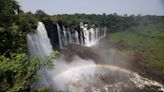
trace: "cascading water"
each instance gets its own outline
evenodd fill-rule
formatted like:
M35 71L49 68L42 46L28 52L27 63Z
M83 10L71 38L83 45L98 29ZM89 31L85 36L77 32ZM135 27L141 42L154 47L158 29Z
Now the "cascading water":
M109 54L105 53L104 54L104 49L102 54L100 51L100 55L96 52L95 54L93 51L99 51L100 48L92 51L91 47L83 47L86 46L90 46L88 45L92 43L92 44L100 39L106 35L106 31L99 31L100 29L101 28L91 29L84 28L82 32L81 30L79 35L77 31L73 33L71 31L67 31L66 29L61 30L58 24L58 34L60 46L63 46L67 43L72 43L81 44L84 46L79 47L79 45L69 48L67 48L68 53L66 52L61 55L59 59L55 59L55 67L51 70L47 70L41 71L42 76L43 77L42 81L44 82L43 84L47 87L51 87L66 92L89 92L124 92L146 92L155 92L164 92L164 86L161 84L155 81L142 77L136 73L120 67L115 65L111 62L115 60L118 62L118 55L114 55L114 51L109 49L110 53ZM47 32L43 23L39 21L37 29L35 33L31 33L27 35L27 39L29 52L30 54L34 54L41 58L44 58L44 56L49 56L52 51L52 46L49 39L47 35ZM107 59L108 63L103 64L102 62L105 61L104 56L107 55ZM72 59L73 60L69 60L65 57L67 56ZM63 38L67 41L65 44ZM91 37L89 37L89 33L91 33ZM112 59L114 58L112 57L117 57L117 58ZM100 61L97 59L100 58ZM103 58L99 57L103 56ZM102 30L105 28L101 29ZM79 39L80 36L80 40Z
M90 30L91 32L91 43L94 43L95 39L95 31L92 27Z
M64 26L63 29L64 40L62 41L64 41L64 45L67 45L69 41L66 39L68 39L67 36L67 34Z
M82 31L80 31L80 44L83 45L84 45L84 36Z
M58 36L59 46L62 50L63 47L61 34L61 30L59 24L57 24L57 30Z
M74 35L75 33L75 43L78 44L79 44L79 36L77 35L79 35L77 31L75 31Z
M89 32L86 28L82 30L85 30L83 31L84 33L84 44L85 46L89 46L90 45L89 42Z
M50 41L47 35L47 32L43 23L41 22L39 22L38 25L37 30L33 33L28 34L27 36L27 40L28 44L29 54L34 54L41 58L46 57L44 56L49 56L52 51L53 51L52 48Z
M91 46L95 44L96 44L97 41L105 37L106 35L106 33L107 29L103 28L99 28L95 29L91 27L92 28L88 29L88 25L86 24L83 25L82 23L80 26L81 29L79 33L77 30L72 30L68 29L63 26L61 30L61 26L60 28L59 24L57 24L57 28L59 41L59 45L61 49L65 48L63 47L71 43L78 44L85 46Z

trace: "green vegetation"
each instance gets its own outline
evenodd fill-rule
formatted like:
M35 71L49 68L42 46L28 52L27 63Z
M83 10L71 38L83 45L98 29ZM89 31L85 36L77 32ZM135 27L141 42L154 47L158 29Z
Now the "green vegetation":
M39 78L37 74L38 69L42 67L49 68L53 66L52 58L58 54L55 51L52 56L48 57L43 60L40 59L35 56L29 56L25 53L27 53L27 49L26 36L29 32L33 32L36 29L38 20L36 16L33 14L29 12L30 13L25 13L21 10L19 5L17 1L13 0L0 0L0 7L1 5L0 12L0 92L26 92L31 90L31 85Z
M109 33L109 38L110 44L114 44L118 45L119 48L120 46L120 52L124 53L128 52L132 52L134 53L132 57L134 57L134 67L136 67L135 71L136 71L145 76L148 77L152 78L164 83L164 77L163 79L164 73L164 23L164 16L153 16L147 15L143 16L139 15L135 16L133 15L127 16L128 15L121 16L116 14L116 13L114 14L110 14L108 15L104 14L100 15L92 14L78 14L68 15L66 14L57 16L58 20L65 25L74 29L78 29L79 22L82 22L90 24L94 24L97 26L105 26L109 29L110 35Z
M20 54L15 53L11 54L10 58L8 58L4 56L0 56L0 62L1 60L0 69L0 83L1 83L0 87L0 91L16 92L21 91L26 91L30 90L32 83L39 78L39 75L37 75L37 70L41 68L41 67L45 67L45 65L49 68L53 66L53 62L51 60L53 59L48 58L44 60L40 60L40 59L34 56L30 56L30 57L25 54Z
M79 27L79 23L81 22L86 23L90 25L94 24L96 26L105 26L111 29L113 30L111 31L115 31L124 30L133 25L136 25L136 21L135 23L136 18L140 18L138 16L134 16L134 15L129 16L125 15L126 16L120 16L116 14L117 13L106 15L105 13L101 15L99 14L100 15L92 14L80 14L66 15L68 14L53 16L51 17L57 17L58 21L65 25L74 29L77 29Z
M128 16L127 15L121 16L117 15L116 13L107 15L105 13L101 15L91 14L80 14L66 15L68 14L49 16L43 10L39 10L34 14L30 12L24 13L20 8L19 3L15 0L0 0L0 59L0 92L16 92L14 91L22 92L31 91L31 85L38 79L37 70L43 67L51 68L53 65L51 59L59 53L54 52L52 56L46 58L41 60L34 56L27 56L27 50L26 35L30 32L34 32L37 26L37 21L41 21L45 23L53 23L57 22L73 29L79 30L79 23L82 22L90 24L94 24L97 26L106 26L110 30L111 34L109 39L111 43L117 43L124 47L123 49L128 50L132 50L134 53L135 61L138 65L137 67L145 72L155 76L162 80L163 84L164 82L164 51L164 16L143 16L139 15L135 16L134 15ZM48 91L52 89L42 89L41 92Z
M24 12L20 10L18 3L14 0L0 0L0 4L4 4L1 6L0 15L0 55L4 55L4 53L6 57L7 56L11 53L19 53L26 52L26 34L32 31L36 28L37 24L37 21L32 14L28 13L22 13Z
M137 26L133 26L125 31L124 32L120 32L112 33L109 35L109 39L111 43L118 43L123 48L121 48L122 50L133 51L134 53L133 55L135 60L134 61L140 73L144 73L150 77L152 77L158 80L159 81L164 83L164 77L163 79L164 73L164 27L162 21L160 21L157 23L144 25L143 23Z

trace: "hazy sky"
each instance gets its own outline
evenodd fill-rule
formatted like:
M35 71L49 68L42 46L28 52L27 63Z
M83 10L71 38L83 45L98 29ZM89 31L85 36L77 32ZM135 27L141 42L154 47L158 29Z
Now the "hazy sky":
M110 14L115 12L122 15L123 14L137 14L148 15L146 14L153 15L164 15L164 0L17 0L21 5L23 10L26 11L30 11L34 12L38 9L42 9L43 10L47 13L52 15L55 14L62 14L69 13L67 14L80 13L85 13L90 14L92 13L101 14L103 13Z

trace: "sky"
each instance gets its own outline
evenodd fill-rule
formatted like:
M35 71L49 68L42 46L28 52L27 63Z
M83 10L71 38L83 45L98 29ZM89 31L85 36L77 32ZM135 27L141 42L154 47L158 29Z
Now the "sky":
M20 4L21 5L23 10L27 12L30 11L34 13L36 10L40 9L44 11L48 14L52 15L57 14L71 14L78 13L95 14L100 14L104 13L109 14L116 13L120 15L128 14L129 15L133 14L136 15L140 14L143 15L164 15L164 0L17 0Z

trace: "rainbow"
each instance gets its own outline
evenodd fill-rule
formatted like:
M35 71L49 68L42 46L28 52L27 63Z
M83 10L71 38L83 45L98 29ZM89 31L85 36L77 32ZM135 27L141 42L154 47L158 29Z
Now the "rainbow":
M133 72L127 69L112 65L107 64L109 65L105 64L88 64L90 65L86 65L76 66L72 68L70 68L62 72L55 76L55 79L62 78L60 77L65 76L71 73L75 70L81 69L94 68L104 68L111 69L123 72L129 74L131 74Z

